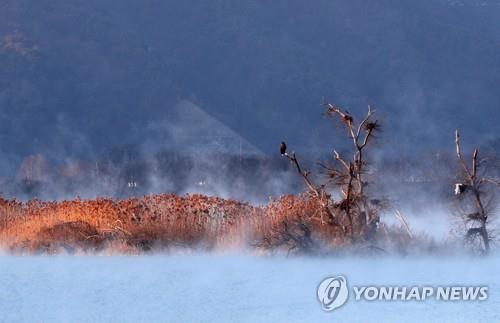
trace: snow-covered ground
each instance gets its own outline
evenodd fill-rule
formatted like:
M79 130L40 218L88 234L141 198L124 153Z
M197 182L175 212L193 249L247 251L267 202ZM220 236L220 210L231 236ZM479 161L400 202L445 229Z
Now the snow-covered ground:
M94 256L56 257L0 257L0 321L15 322L19 321L42 322L57 321L68 322L91 321L132 322L366 322L500 322L500 260L496 255L486 259L472 258L297 258L291 259L226 255L180 255L176 256L103 257ZM316 288L323 277L344 274L351 285L488 285L490 299L480 302L440 302L434 301L416 302L373 302L349 300L344 306L332 312L323 312L316 298Z

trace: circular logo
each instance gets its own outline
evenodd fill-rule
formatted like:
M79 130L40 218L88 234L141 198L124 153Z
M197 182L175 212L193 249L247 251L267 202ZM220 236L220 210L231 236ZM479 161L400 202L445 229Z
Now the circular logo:
M344 276L338 276L334 277L329 277L325 279L320 283L318 287L317 292L318 299L321 304L323 310L328 311L332 311L335 309L340 307L345 304L348 298L348 292L347 281Z

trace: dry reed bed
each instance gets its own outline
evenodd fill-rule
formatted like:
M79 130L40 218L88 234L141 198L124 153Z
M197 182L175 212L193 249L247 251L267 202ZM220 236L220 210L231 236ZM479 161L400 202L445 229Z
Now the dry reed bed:
M173 248L204 248L208 249L241 248L258 248L268 250L279 248L286 250L306 251L315 247L315 242L322 240L335 244L341 243L340 233L336 228L322 223L317 202L304 196L286 196L271 201L265 206L254 206L237 201L199 195L178 196L170 194L163 194L123 200L100 198L93 200L74 200L53 202L49 201L32 200L24 203L14 200L0 200L0 246L4 249L18 253L94 252L104 250L110 250L120 253L137 253L154 250L163 250Z

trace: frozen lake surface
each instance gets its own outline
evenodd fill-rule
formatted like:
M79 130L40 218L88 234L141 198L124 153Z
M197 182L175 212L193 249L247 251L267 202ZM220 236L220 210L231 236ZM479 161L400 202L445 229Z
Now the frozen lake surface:
M262 258L242 256L184 255L176 256L103 257L94 256L56 257L22 257L0 256L0 321L13 322L21 321L32 322L92 322L96 321L117 322L289 322L500 322L500 262L498 258L348 258ZM332 312L323 312L316 297L316 288L323 278L339 274L345 275L350 285L488 285L490 298L486 301L424 302L382 302L354 301L352 296L344 306Z

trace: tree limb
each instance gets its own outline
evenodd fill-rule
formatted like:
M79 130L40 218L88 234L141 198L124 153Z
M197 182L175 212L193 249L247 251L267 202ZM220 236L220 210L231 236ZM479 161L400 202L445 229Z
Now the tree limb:
M455 140L456 152L457 158L465 173L469 178L469 179L472 178L472 175L469 170L464 161L461 153L460 140L460 134L458 128L455 132Z
M298 172L303 178L310 191L313 192L318 198L321 195L319 191L311 181L308 176L307 172L302 170L302 169L297 158L296 157L295 153L292 153L291 157L287 152L283 155L286 157L294 163Z

